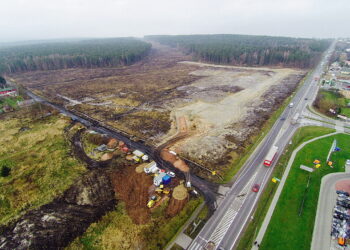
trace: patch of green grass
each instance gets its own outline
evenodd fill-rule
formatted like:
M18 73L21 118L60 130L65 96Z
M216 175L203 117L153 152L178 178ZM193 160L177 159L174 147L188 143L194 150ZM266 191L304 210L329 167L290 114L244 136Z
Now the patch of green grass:
M17 101L19 101L23 100L23 98L19 96L16 97L8 97L0 99L0 109L1 109L6 105L7 105L13 108L14 109L18 108Z
M344 171L344 165L350 154L350 135L338 134L333 136L318 140L307 145L302 149L298 153L293 164L282 192L274 212L264 238L260 245L260 249L310 249L315 217L316 213L320 186L322 177L330 173ZM334 139L336 139L339 147L343 150L338 152L334 152L331 158L334 163L334 168L331 168L326 165L326 157ZM299 168L301 164L312 167L314 159L318 159L322 161L322 166L311 174ZM305 191L305 200L303 208L300 210ZM308 181L310 175L309 187L306 193L306 188ZM302 211L300 216L298 214Z
M350 117L350 108L348 107L344 107L340 110L343 111L341 113L346 116L349 117Z
M331 108L336 110L340 107L340 114L345 116L350 117L350 108L346 106L350 101L350 100L346 98L337 91L333 90L334 91L328 90L320 90L318 94L317 100L315 101L315 105L318 109L318 110L324 114L329 115L330 115L328 111Z
M243 250L244 249L251 249L252 244L259 229L264 219L265 214L266 214L275 192L278 186L275 183L269 182L260 198L257 208L254 215L254 218L248 226L243 235L240 241L237 249ZM292 153L300 144L313 138L334 132L336 130L327 128L310 126L308 127L303 127L297 130L297 131L292 139L292 144L288 145L288 146L281 156L273 171L273 177L281 178Z
M70 144L63 134L64 127L68 125L68 121L58 116L52 116L44 119L36 120L32 120L28 117L16 118L6 118L0 121L0 165L7 165L11 169L10 174L6 177L0 177L0 203L5 205L0 207L0 225L5 224L29 210L33 209L49 202L69 187L77 177L86 171L85 167L70 155ZM21 127L27 127L31 129L23 132L19 132Z
M191 199L185 206L183 210L177 215L171 218L166 218L164 214L165 207L159 207L152 215L151 220L147 224L141 225L134 224L131 219L127 214L123 203L119 203L114 211L108 213L98 222L92 224L82 236L74 240L67 248L68 250L79 249L147 249L151 250L156 249L164 249L168 242L175 237L179 229L192 214L195 209L204 199Z

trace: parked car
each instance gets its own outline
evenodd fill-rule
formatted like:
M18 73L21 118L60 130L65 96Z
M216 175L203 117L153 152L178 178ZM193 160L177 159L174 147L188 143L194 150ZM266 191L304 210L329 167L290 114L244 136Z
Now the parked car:
M260 185L258 184L254 184L252 188L253 193L254 192L258 192L260 188Z
M341 193L340 195L339 193L337 198L350 198L350 197L346 195Z
M175 177L175 173L170 171L168 171L167 174L168 175L173 178Z
M350 204L348 202L344 201L337 201L337 205L341 206L345 208L350 208Z
M341 190L337 190L336 193L338 194L342 194L348 196L349 196L349 193Z

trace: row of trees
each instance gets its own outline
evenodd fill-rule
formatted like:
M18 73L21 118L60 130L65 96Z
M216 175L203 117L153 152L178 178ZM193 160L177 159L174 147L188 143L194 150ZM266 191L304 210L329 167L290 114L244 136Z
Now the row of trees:
M245 65L252 66L275 65L281 65L285 66L305 68L313 66L317 61L322 52L325 51L330 44L330 40L292 38L284 37L257 36L243 35L182 35L180 36L147 36L146 38L152 40L174 47L178 47L188 54L192 54L195 60L202 60L222 64Z
M0 74L0 89L3 88L5 88L7 85L6 79L2 76Z
M133 64L147 55L151 48L151 44L132 38L113 38L109 39L99 39L61 42L51 42L14 46L9 46L0 48L0 73L10 73L30 71L41 70L61 69L79 67L91 68L98 67L107 67L121 65L128 65Z

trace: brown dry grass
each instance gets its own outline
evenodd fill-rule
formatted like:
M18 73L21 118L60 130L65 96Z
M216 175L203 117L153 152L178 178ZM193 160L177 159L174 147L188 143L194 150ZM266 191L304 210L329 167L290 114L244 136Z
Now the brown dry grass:
M23 212L33 209L50 201L69 187L75 179L86 171L85 167L69 154L70 148L69 142L65 139L63 128L69 124L67 119L56 116L49 117L34 121L27 117L17 118L6 118L0 121L0 131L1 135L0 140L0 164L11 166L11 175L5 178L0 178L0 224L4 224L20 215ZM25 126L31 129L24 132L19 132L19 129Z

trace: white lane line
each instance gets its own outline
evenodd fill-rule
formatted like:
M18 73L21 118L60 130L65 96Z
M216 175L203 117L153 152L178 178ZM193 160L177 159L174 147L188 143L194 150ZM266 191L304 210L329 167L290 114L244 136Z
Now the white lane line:
M217 245L221 242L223 238L226 234L228 230L243 204L251 188L253 182L255 181L257 174L257 170L254 175L252 177L247 183L242 190L240 194L238 194L229 207L226 212L222 217L220 222L214 230L209 239L209 241L213 242Z
M243 224L241 224L241 227L238 234L237 235L232 245L233 246L234 246L241 233L243 229L245 224L246 224L248 219L249 219L252 212L254 208L256 203L257 203L258 199L261 194L260 192L259 195L256 196L253 204ZM261 189L262 191L264 187L267 182L267 179L270 174L271 170L272 172L273 167L272 167L268 169L269 170L265 172L261 186ZM218 246L220 245L222 240L216 245Z

